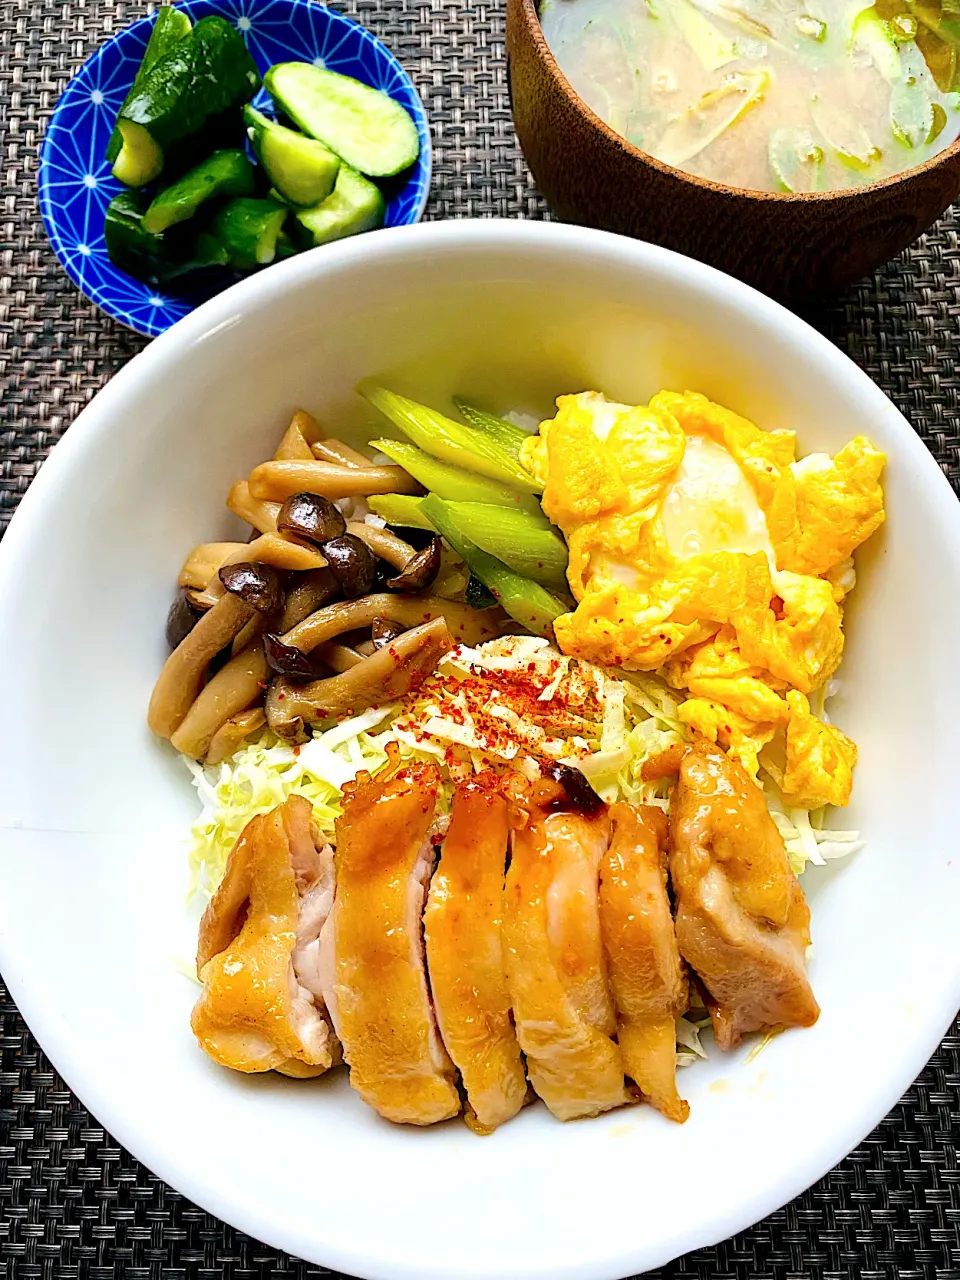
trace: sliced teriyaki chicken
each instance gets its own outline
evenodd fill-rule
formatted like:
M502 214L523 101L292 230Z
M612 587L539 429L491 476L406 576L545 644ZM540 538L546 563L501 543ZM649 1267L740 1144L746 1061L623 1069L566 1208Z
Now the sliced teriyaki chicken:
M414 764L392 772L390 766L373 778L364 772L344 790L343 814L337 821L337 892L334 910L321 939L321 977L332 990L332 1012L350 1071L350 1083L367 1103L392 1122L426 1125L457 1115L461 1109L454 1069L439 1037L425 972L422 920L425 892L436 860L430 838L439 785L439 772L433 765Z
M805 972L805 953L810 941L810 912L800 885L790 868L784 844L759 790L739 763L708 743L686 752L672 800L670 872L677 905L676 928L680 951L704 983L718 1044L723 1049L734 1048L744 1034L759 1029L813 1025L820 1013Z
M526 1079L512 1018L504 971L501 935L505 865L509 831L507 805L494 774L486 774L457 786L453 802L451 820L442 848L439 866L432 879L424 921L428 970L438 1023L444 1043L459 1072L475 1119L467 1115L471 1127L487 1133L515 1115L524 1103L527 1091Z
M619 803L611 809L612 839L600 865L600 921L618 1019L618 1037L625 1074L634 1080L646 1099L667 1117L680 1123L688 1119L689 1104L678 1096L676 1084L676 1018L687 1009L688 983L678 947L667 891L666 857L667 821L661 809Z
M533 784L526 796L516 795L511 863L506 880L503 932L506 976L520 1045L527 1057L528 1073L533 1087L554 1115L563 1120L594 1115L627 1102L619 1047L611 1038L616 1030L616 1017L608 985L599 921L598 898L599 865L609 839L610 824L607 809L576 771L559 769L560 781L546 780Z
M333 854L328 845L319 847L310 804L303 796L290 796L282 806L250 820L230 854L223 880L201 920L196 968L204 989L192 1012L191 1025L203 1049L220 1064L244 1072L278 1071L299 1078L319 1075L340 1059L339 1047L328 1024L317 973L316 955L319 933L333 902Z

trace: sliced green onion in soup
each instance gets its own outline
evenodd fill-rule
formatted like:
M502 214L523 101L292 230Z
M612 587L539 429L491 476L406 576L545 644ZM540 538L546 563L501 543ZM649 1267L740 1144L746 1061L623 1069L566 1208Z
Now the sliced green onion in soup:
M863 52L870 57L880 74L891 85L901 77L901 66L900 55L897 43L892 34L890 26L880 18L873 6L861 11L854 20L851 31L850 46L851 52Z
M790 193L809 193L817 190L821 180L824 158L824 152L807 129L784 126L772 130L768 141L768 154L771 171L781 189Z
M899 42L915 40L919 25L915 16L908 14L899 14L891 20L890 25L893 38Z
M935 130L934 104L920 83L911 76L892 86L890 101L890 122L892 131L897 140L909 148L918 148L932 140L940 130ZM945 124L945 113L940 109Z
M842 109L826 103L816 97L811 101L811 113L815 126L842 163L853 169L864 170L881 157L881 152L871 140L864 126L853 116Z
M738 52L735 42L731 40L707 18L688 0L670 0L669 11L687 44L705 69L711 71L717 70L737 58Z
M827 32L827 23L809 13L801 13L795 20L796 29L801 35L819 42L825 39Z
M731 73L721 86L704 94L694 105L668 123L652 154L664 162L676 166L682 165L709 146L763 97L771 81L771 74L765 70Z
M768 40L774 36L772 30L758 18L750 14L745 7L727 3L723 0L691 0L697 8L733 25L746 34L756 39Z

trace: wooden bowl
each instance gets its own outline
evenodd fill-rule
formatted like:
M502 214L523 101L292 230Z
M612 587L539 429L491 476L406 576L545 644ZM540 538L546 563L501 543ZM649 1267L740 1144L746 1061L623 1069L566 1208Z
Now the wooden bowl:
M960 140L919 166L864 187L810 194L783 194L733 188L682 172L644 153L606 125L573 90L550 51L539 23L536 0L507 0L507 45L513 114L519 141L540 191L562 220L610 230L669 247L712 265L786 301L799 301L830 293L867 274L913 242L960 194Z

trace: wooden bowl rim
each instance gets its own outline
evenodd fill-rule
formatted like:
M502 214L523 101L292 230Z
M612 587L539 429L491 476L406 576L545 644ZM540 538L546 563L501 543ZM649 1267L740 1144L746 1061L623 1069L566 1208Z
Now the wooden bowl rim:
M629 156L663 174L702 191L728 198L787 204L814 204L837 203L890 189L941 166L960 153L960 136L948 147L922 163L864 186L844 188L821 192L799 193L767 191L743 187L736 187L697 176L670 165L650 155L615 131L595 113L576 92L561 70L544 36L538 13L538 0L518 0L519 8L539 59L573 107L591 127Z

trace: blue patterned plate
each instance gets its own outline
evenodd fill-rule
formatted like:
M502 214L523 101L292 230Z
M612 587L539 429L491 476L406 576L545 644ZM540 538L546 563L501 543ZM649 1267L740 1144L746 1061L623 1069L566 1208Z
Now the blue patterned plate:
M103 235L104 214L109 201L123 188L112 176L105 152L117 113L129 90L147 43L153 19L144 17L103 44L70 81L53 114L41 148L39 183L41 216L56 255L74 283L106 313L145 336L158 336L208 297L228 286L238 277L228 273L199 291L174 295L135 280L109 262ZM418 161L387 203L386 227L418 222L427 199L431 168L430 138L424 107L409 76L387 47L361 26L314 0L182 0L181 6L194 22L209 15L223 16L237 25L262 74L273 63L295 60L310 61L381 88L406 107L417 123L421 147ZM270 103L262 88L254 102L260 108Z

